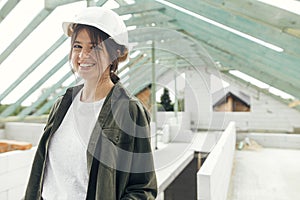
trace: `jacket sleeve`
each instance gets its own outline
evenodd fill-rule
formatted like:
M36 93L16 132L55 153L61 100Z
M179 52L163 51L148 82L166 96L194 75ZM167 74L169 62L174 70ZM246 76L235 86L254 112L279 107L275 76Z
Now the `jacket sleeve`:
M132 166L128 181L124 194L121 199L124 200L138 200L142 199L147 200L154 200L157 195L157 182L155 173L152 153L150 139L150 128L149 124L150 122L150 118L148 113L140 103L135 101L135 102L131 104L130 109L132 119L136 121L136 126L133 130L137 132L134 134L139 136L134 138L134 152L140 155L144 154L147 156L141 156L133 157L131 166Z
M61 97L63 96L59 97L53 105L50 111L46 124L44 128L44 131L48 128L52 126L54 121L55 115L55 113L57 113L58 108L61 102L63 97Z

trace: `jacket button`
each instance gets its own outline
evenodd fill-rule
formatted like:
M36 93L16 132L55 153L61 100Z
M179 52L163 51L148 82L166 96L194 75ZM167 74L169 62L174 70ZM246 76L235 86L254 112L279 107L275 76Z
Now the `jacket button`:
M116 136L116 142L120 141L119 140L119 136Z

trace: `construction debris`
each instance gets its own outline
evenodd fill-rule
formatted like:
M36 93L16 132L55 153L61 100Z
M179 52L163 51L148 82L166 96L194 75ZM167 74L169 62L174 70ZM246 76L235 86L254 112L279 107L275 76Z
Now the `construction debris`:
M252 150L257 151L263 148L263 147L254 140L249 138L250 137L246 137L245 139L237 143L237 149L240 150Z

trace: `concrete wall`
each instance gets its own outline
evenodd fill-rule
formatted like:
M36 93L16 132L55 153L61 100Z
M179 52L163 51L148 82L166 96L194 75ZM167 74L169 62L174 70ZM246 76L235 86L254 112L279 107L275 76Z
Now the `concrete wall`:
M232 168L235 149L236 139L236 134L235 123L231 122L222 135L216 145L210 153L205 161L203 165L200 169L197 174L197 200L226 200L229 186Z
M29 150L23 151L13 151L0 154L0 200L17 200L21 199L24 195L25 189L27 184L32 162L36 149L36 147L34 147Z
M179 124L182 130L190 130L191 128L191 120L190 113L186 112L177 112L177 119L174 112L157 112L157 128L163 128L164 125L169 124Z
M0 129L0 139L5 139L6 138L5 134L5 130L4 129Z
M213 72L202 70L196 71L191 69L186 71L186 81L184 93L185 103L185 111L190 113L191 119L197 125L198 129L212 129L223 130L226 128L230 121L236 121L236 126L237 130L246 131L256 131L279 132L293 132L295 128L300 128L300 112L289 107L285 104L272 97L265 94L257 89L246 83L240 82L224 75L219 76L227 82L237 91L241 91L249 96L250 96L251 106L251 110L249 113L241 112L213 112L212 106L212 97L211 92L213 86L210 82L210 76ZM215 79L214 84L218 84ZM219 83L219 88L221 84Z
M192 121L197 127L202 128L207 128L211 121L212 108L211 103L210 87L209 74L202 70L196 71L192 70L188 70L185 74L186 81L185 85L184 96L184 107L186 112L190 113Z
M30 150L20 151L12 151L0 154L0 200L19 200L24 196L25 188L27 184L30 171L34 155L35 155L36 147L43 132L44 124L34 123L9 122L5 124L5 129L1 131L2 139L9 139L29 142L33 144L33 146Z
M33 146L36 146L38 143L43 132L43 131L45 124L37 123L32 123L12 122L7 122L9 123L5 123L5 137L8 139L24 141L32 143Z
M210 91L210 85L207 80L210 75L204 72L198 73L192 70L186 72L186 77L187 81L185 91L185 110L191 114L191 119L196 122L198 129L224 130L226 128L230 121L236 121L236 127L238 131L250 131L257 132L261 131L268 132L293 132L295 129L300 128L300 112L292 108L280 101L247 84L235 80L225 76L221 76L225 81L229 83L232 88L236 91L240 91L250 96L250 100L251 108L250 112L213 112L212 105L212 97Z
M162 140L164 143L175 142L190 142L193 136L192 131L193 127L191 124L191 120L190 113L186 112L178 112L176 117L174 112L157 112L157 121L156 128L162 130Z
M251 98L251 112L213 112L212 118L212 122L208 128L213 129L223 129L227 126L230 121L236 121L236 126L238 131L273 132L293 132L295 127L300 127L300 112L290 108L286 105L261 93L259 99L252 95Z
M300 112L290 108L286 105L266 95L262 94L253 94L252 92L251 99L252 104L251 109L251 116L249 120L249 130L270 130L292 132L295 127L300 127Z
M235 113L231 112L225 113L213 113L213 118L220 120L223 119L225 126L231 121L236 121L236 126L237 130L248 131L253 131L257 132L261 131L268 132L293 132L295 128L300 127L300 112L279 101L272 97L267 95L260 91L252 87L247 84L237 81L228 77L223 77L225 81L229 82L231 86L236 90L242 91L244 93L250 96L251 102L251 111L248 113ZM216 126L212 126L212 128L219 128Z

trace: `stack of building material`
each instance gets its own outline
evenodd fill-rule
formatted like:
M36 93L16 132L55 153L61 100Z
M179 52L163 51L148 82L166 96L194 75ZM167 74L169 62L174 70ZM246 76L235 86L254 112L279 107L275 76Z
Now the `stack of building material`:
M32 144L28 142L12 140L1 139L3 140L0 140L0 153L2 153L15 150L26 150L31 148L32 146Z

